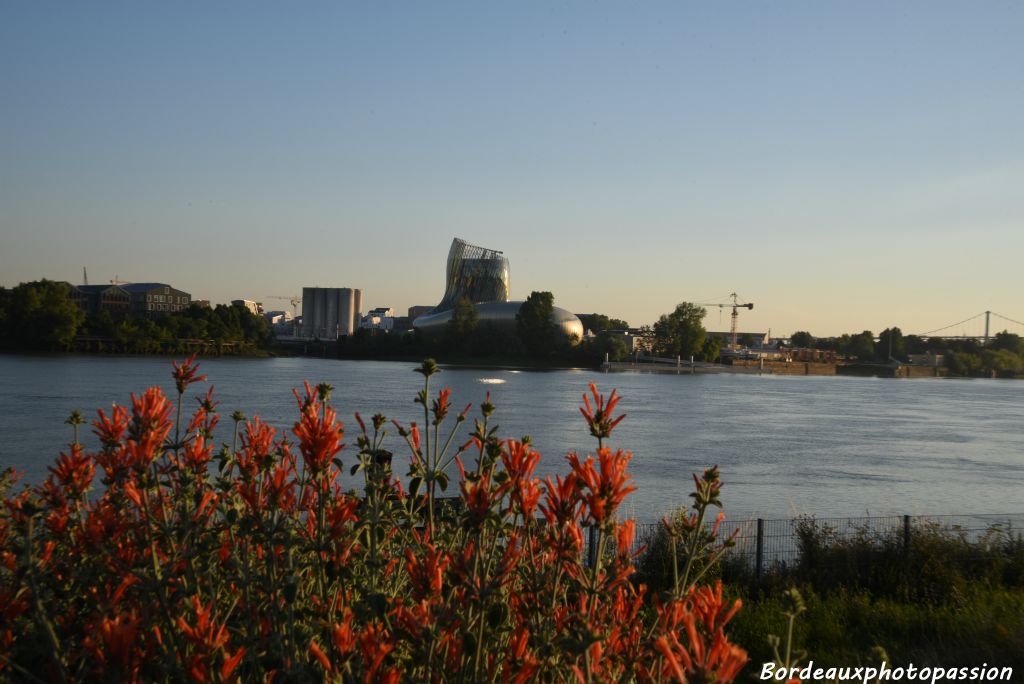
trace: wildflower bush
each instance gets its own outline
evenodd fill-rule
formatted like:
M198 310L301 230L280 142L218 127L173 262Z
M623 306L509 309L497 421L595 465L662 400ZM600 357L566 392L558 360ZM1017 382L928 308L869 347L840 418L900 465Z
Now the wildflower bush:
M327 384L296 391L298 417L289 439L259 419L234 413L234 442L216 450L211 438L219 417L211 388L183 418L185 394L191 384L203 379L193 358L174 366L176 401L154 387L131 397L131 405L100 412L92 427L101 442L97 452L86 452L78 440L82 417L73 414L74 441L55 462L44 484L16 492L6 481L0 513L0 681L197 682L443 681L728 682L735 678L748 658L724 633L740 602L726 602L720 583L713 587L693 581L704 564L677 566L670 587L654 596L634 580L634 523L616 516L632 488L626 469L631 454L606 445L617 423L615 392L606 398L592 386L581 410L598 447L592 455L568 454L565 474L543 480L533 474L540 457L527 440L499 440L489 397L469 422L470 407L454 412L447 389L431 394L432 361L422 364L421 421L405 424L376 415L366 422L358 413L354 445L348 445ZM410 454L406 488L392 471L394 432ZM592 527L598 549L592 565L582 561L583 530ZM692 560L701 541L690 543L686 524L670 530ZM698 495L718 497L717 470L698 480ZM345 492L340 484L343 467L362 479L362 493ZM442 505L445 491L458 492L457 505Z

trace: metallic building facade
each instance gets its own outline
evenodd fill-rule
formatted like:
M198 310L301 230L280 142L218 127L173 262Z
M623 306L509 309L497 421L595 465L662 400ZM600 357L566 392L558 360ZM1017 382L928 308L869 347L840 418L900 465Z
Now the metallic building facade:
M472 245L458 238L454 238L449 251L446 272L446 289L441 301L433 312L450 311L461 298L466 297L473 303L488 302L506 302L509 298L509 263L507 258L499 251Z
M352 335L360 324L361 290L350 288L333 288L303 287L303 317L301 335L306 338L329 339Z
M436 334L442 332L450 320L455 303L466 296L474 303L480 324L489 324L511 333L516 333L516 316L523 301L509 301L509 261L498 251L471 245L460 239L454 238L449 252L446 274L446 290L441 302L430 312L415 319L412 323L416 329ZM567 338L581 340L584 332L582 322L573 313L555 306L552 313L552 321Z

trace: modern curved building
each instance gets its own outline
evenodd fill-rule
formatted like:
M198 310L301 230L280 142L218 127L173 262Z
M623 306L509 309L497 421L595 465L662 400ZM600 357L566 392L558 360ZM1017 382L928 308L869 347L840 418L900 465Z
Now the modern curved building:
M475 303L486 302L507 302L509 298L509 261L501 252L469 244L458 238L454 238L449 252L446 271L446 288L443 298L432 313L454 309L454 304L465 296Z
M479 323L491 325L510 332L516 332L516 316L523 301L509 301L509 262L502 252L473 245L455 237L450 248L447 263L445 293L440 303L430 312L415 319L412 325L419 331L441 333L450 320L455 303L465 297L474 303ZM573 313L555 306L552 316L554 322L567 338L581 340L584 332L582 323Z

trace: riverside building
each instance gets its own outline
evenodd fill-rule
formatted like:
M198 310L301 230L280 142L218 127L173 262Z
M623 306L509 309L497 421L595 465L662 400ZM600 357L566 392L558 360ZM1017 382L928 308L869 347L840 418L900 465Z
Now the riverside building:
M416 318L412 323L417 330L436 334L442 332L451 318L455 304L465 297L475 305L479 323L491 325L512 332L516 331L516 318L523 301L509 301L509 261L500 251L472 245L456 237L452 243L447 260L445 292L441 301L432 311ZM563 335L570 339L582 340L584 331L582 323L578 317L565 309L553 307L552 321Z
M303 312L302 319L301 336L310 339L334 339L352 335L359 326L360 322L361 290L352 288L336 288L304 287L302 297Z

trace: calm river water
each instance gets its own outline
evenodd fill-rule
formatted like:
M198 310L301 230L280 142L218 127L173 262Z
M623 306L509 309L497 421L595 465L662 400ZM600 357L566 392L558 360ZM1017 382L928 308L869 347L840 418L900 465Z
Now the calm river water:
M540 474L564 473L566 451L594 448L577 408L589 382L622 395L620 410L629 415L616 431L612 444L634 452L630 471L639 489L627 502L628 512L647 520L686 502L693 472L718 463L725 483L723 498L729 517L844 516L908 514L1018 513L1024 511L1024 382L976 380L923 380L735 375L676 376L586 371L527 372L448 368L433 379L433 388L452 387L455 407L479 403L489 390L497 407L496 420L504 437L531 435L542 456ZM31 483L45 479L47 466L72 437L63 421L74 408L93 419L97 408L128 402L129 393L156 384L173 393L168 359L141 358L0 356L0 467L15 466ZM236 409L261 417L280 429L289 429L297 416L291 389L306 379L335 386L333 402L354 437L354 410L368 416L379 411L404 423L423 418L412 400L422 381L411 363L286 359L212 359L201 362L220 402L222 426L218 439L230 440L230 413ZM396 471L405 474L401 438L392 434L391 448L396 452ZM93 449L97 442L87 430L86 446ZM189 397L207 388L193 384Z

